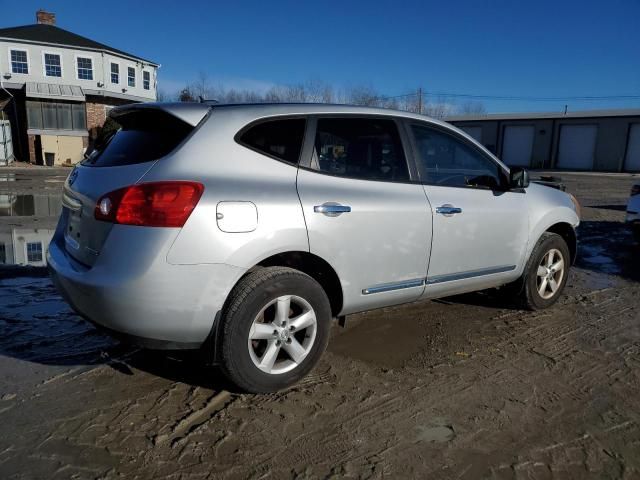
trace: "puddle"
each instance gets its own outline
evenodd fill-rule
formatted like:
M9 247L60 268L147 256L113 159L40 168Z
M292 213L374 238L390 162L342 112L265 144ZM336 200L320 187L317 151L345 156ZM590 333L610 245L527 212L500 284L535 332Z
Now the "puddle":
M605 273L620 273L620 269L615 260L611 257L605 254L606 248L596 245L581 244L581 261L588 264L596 270Z
M0 173L0 182L4 182L2 181L9 182L25 180L24 178L16 178L16 174L14 173Z
M100 352L118 344L118 342L99 332L89 323L74 313L58 294L48 278L26 278L0 280L0 355L8 356L28 361L56 365L85 364L100 361Z
M0 193L0 217L28 216L51 217L58 217L62 209L62 198L60 194L49 195L27 194Z

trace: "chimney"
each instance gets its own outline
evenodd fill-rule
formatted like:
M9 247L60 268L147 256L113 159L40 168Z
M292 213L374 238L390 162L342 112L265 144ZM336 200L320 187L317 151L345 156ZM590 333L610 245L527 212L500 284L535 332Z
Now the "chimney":
M37 22L38 24L55 25L56 21L54 13L51 13L41 9L36 12L36 16Z

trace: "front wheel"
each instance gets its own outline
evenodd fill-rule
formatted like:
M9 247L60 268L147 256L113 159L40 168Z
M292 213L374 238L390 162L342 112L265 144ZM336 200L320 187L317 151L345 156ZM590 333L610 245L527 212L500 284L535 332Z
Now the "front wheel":
M311 277L294 269L282 267L268 267L252 272L243 278L233 290L222 315L222 367L229 379L243 390L256 393L265 393L279 390L294 384L302 378L315 366L326 347L330 331L331 311L329 301L322 287Z
M571 263L569 249L564 239L558 234L547 232L541 236L530 257L520 282L520 297L526 307L533 310L544 309L554 304L559 298L567 282L570 264Z

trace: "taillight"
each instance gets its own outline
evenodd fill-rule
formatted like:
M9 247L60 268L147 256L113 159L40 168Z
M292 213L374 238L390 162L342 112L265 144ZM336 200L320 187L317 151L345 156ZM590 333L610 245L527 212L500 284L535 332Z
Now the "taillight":
M204 190L204 186L198 182L176 181L166 181L137 184L117 190L104 195L97 202L94 215L97 220L121 224L156 227L182 227L197 204Z
M631 191L631 196L637 195L640 194L640 184L636 184L632 186Z

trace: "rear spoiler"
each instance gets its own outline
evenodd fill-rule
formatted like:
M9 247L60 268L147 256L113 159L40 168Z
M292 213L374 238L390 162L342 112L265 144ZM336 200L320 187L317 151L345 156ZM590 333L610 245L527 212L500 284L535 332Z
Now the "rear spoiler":
M194 127L196 127L210 111L213 106L201 103L135 103L119 106L114 108L109 112L109 116L115 120L122 116L138 111L143 111L156 110L165 112Z

